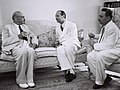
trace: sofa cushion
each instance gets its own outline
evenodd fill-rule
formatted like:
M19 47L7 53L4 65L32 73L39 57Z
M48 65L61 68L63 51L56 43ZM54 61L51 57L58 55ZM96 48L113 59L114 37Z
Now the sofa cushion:
M57 52L56 48L52 47L40 47L35 50L35 51L37 55L36 54L36 58L50 57L56 57L57 56Z
M30 29L34 34L35 32L35 35L37 35L39 42L38 41L39 45L37 46L42 47L52 47L54 44L56 39L55 30L56 25L55 22L44 20L29 20L31 21L27 21L26 24Z
M49 31L45 33L43 33L39 35L38 36L38 46L41 47L53 47L55 43L56 39L55 30L56 29Z
M26 21L26 23L25 23L34 34L35 32L35 36L36 34L37 36L44 33L48 32L55 29L56 25L56 23L51 21L43 20L28 20L30 21Z
M36 60L37 58L50 57L56 57L57 55L56 48L52 47L41 47L39 48L38 48L35 50L36 54ZM4 61L9 61L14 62L15 60L14 59L11 55L7 55L3 53L2 53L0 57L1 60Z
M120 64L120 57L119 59L114 62L114 63L119 64Z

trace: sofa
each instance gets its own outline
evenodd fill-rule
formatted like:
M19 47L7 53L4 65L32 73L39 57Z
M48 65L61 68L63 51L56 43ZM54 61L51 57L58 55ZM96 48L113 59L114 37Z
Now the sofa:
M30 21L26 21L26 23L25 23L36 36L37 34L38 42L39 40L38 44L38 48L34 51L36 51L36 56L34 64L34 69L39 68L50 67L54 66L58 66L59 64L58 59L57 61L57 57L56 54L57 56L55 45L56 38L55 33L56 24L55 26L56 23L51 21L43 20L28 20ZM15 61L12 56L6 56L5 54L1 54L0 57L0 73L5 72L15 71ZM84 52L81 54L77 53L76 55L76 59L75 61L76 63L81 62L86 62L87 57L87 53L85 52ZM115 60L117 61L112 65L109 67L109 71L110 70L120 73L120 58L119 60ZM1 26L0 33L0 45L2 44L1 35L1 31L3 26ZM81 32L81 30L78 30L78 37ZM81 39L80 36L79 39ZM1 46L0 48L1 50Z
M38 42L38 46L36 50L35 49L36 55L36 56L34 64L34 69L39 68L50 67L54 66L58 66L59 64L59 63L57 59L57 58L56 54L57 56L55 45L56 37L55 30L56 26L55 28L56 24L55 26L56 23L51 21L43 20L28 20L30 21L26 21L26 23L25 23L36 36L37 34ZM13 57L11 56L6 56L5 54L1 54L0 57L0 73L5 72L15 71L15 61ZM86 57L86 56L84 53L82 56L80 54L80 57L79 56L78 54L77 56L76 61L77 62L81 60L77 59L78 58L82 57ZM2 44L1 37L2 39L1 35L1 31L0 32L0 45ZM85 61L84 59L86 58L81 59L84 61ZM1 25L1 29L2 30L3 25L2 27Z

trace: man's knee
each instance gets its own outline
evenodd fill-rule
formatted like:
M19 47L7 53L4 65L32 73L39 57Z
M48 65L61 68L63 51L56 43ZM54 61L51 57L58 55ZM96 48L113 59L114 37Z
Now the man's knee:
M57 53L62 53L64 49L63 50L64 47L63 46L59 46L58 48L57 46Z
M94 54L90 52L90 53L87 54L87 60L88 62L91 61L91 60L94 55Z
M21 55L27 55L27 50L26 49L22 49L19 53Z
M36 51L32 48L30 48L27 50L31 53L34 53Z

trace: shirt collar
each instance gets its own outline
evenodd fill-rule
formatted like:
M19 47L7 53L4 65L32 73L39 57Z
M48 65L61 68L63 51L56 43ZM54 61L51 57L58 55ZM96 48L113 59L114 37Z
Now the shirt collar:
M66 21L65 19L65 21L62 25L63 29L65 27ZM61 24L60 23L60 25L61 25Z
M112 20L110 21L104 26L102 26L106 28L110 26L111 26Z
M19 25L18 25L14 23L14 26L18 28L19 28Z

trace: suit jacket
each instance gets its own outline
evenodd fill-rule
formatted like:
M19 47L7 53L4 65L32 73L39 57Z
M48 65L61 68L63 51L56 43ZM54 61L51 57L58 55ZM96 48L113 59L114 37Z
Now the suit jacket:
M62 45L75 45L79 47L80 47L80 43L78 39L77 29L76 24L69 21L65 21L64 24L65 24L63 28L64 28L63 31L61 31L60 24L57 25L56 31L56 35L59 41Z
M18 38L18 33L17 28L15 24L16 23L10 23L12 24L5 25L2 30L2 50L4 51L8 51L12 49L16 46L19 45L21 40ZM38 41L37 36L34 35L24 23L22 26L23 31L27 32L28 43L30 43L30 37L32 37L32 43L34 43L38 44Z
M101 51L102 50L112 49L116 49L120 48L120 31L118 27L117 27L115 23L112 22L114 21L111 21L105 25L104 28L105 28L104 31L102 38L101 37L101 33L100 34L99 40L101 38L101 40L100 43L98 43L94 44L94 49L97 50Z

